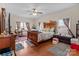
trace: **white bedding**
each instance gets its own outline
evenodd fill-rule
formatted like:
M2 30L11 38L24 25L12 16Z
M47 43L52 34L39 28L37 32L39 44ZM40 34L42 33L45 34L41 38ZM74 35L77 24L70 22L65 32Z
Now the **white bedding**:
M53 32L43 32L38 34L38 38L37 42L39 42L47 40L53 37Z

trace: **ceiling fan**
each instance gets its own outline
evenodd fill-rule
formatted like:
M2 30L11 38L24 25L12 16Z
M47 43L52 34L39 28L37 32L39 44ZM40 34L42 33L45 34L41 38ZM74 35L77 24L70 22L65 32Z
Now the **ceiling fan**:
M31 12L30 10L31 14L29 15L34 15L35 16L41 14L42 14L44 13L39 11L35 8L33 8Z

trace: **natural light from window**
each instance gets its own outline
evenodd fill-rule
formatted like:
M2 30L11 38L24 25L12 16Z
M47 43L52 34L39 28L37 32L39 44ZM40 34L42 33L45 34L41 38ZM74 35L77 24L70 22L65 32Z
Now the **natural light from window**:
M58 26L65 26L64 21L62 19L58 21Z

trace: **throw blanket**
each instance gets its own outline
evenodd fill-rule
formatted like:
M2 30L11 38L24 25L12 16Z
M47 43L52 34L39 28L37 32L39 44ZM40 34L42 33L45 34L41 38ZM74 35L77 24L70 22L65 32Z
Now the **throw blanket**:
M36 42L44 41L49 39L53 37L53 32L41 32L43 33L39 33L38 36L38 41Z

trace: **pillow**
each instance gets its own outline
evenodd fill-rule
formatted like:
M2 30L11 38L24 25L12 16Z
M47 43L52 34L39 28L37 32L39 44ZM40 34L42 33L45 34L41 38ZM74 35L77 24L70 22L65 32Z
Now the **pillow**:
M48 32L49 30L50 29L47 28L43 29L43 32Z
M50 32L54 32L54 28L52 28L51 27Z

